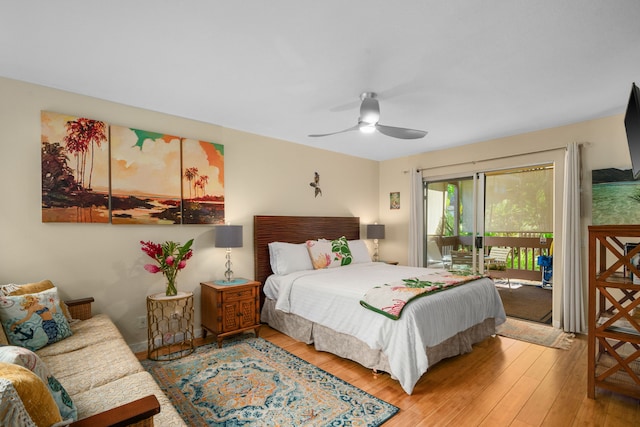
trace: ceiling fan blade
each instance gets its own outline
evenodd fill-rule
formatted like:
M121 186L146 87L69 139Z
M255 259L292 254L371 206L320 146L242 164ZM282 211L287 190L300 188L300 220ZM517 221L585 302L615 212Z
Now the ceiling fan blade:
M424 137L427 133L426 131L395 127L376 124L375 126L378 131L384 135L396 138L403 139L418 139Z
M324 134L313 134L307 136L311 137L323 137L338 134L359 129L359 125L358 125L353 126L353 127L336 132Z

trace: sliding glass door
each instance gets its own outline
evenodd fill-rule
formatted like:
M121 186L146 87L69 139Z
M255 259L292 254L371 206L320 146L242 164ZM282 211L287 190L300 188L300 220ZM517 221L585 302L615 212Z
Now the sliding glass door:
M531 167L479 173L469 176L423 182L425 189L426 235L425 266L444 266L451 265L455 268L462 268L477 272L484 272L485 261L492 247L509 248L509 255L506 267L492 275L542 281L538 257L551 255L553 236L553 165L543 165Z
M509 256L506 271L491 272L493 276L515 278L540 282L546 286L550 286L551 277L544 277L544 273L550 276L551 271L542 267L549 267L546 263L551 262L553 235L553 165L540 165L532 167L486 173L484 222L485 226L484 245L487 252L491 247L509 248ZM546 257L540 266L539 256Z
M477 189L480 177L476 176L455 178L424 183L426 190L425 194L426 230L426 255L425 266L447 266L453 264L477 271L479 262L474 236L478 233L477 219L478 203Z

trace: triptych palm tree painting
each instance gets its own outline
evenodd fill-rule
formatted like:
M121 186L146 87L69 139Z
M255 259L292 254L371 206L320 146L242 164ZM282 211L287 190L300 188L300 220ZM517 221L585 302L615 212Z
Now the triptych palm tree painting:
M214 224L224 223L224 147L219 144L113 125L95 120L42 111L42 222L110 222L117 224Z

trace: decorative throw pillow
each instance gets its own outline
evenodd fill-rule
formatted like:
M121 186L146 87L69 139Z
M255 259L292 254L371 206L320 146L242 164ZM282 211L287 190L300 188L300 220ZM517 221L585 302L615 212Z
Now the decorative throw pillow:
M2 285L0 287L0 295L10 295L11 292L17 291L20 287L20 285L12 283L8 284Z
M17 346L2 346L0 349L0 362L16 364L28 369L38 376L47 386L51 394L63 420L77 420L77 409L71 398L63 387L59 382L50 372L47 366L42 361L37 354L25 348Z
M0 286L0 295L4 295L11 296L29 294L38 293L48 289L54 288L54 284L49 280L41 280L43 281L23 284L9 284ZM67 306L64 302L61 302L61 307L64 314L68 321L72 322L72 317Z
M371 256L365 240L351 240L347 242L352 255L352 263L367 263L372 262Z
M332 268L351 264L352 258L347 239L343 236L338 239L330 241L326 240L310 240L306 242L306 244L312 264L315 269Z
M21 402L35 425L40 426L51 426L62 421L61 416L52 397L43 381L35 374L28 369L15 364L5 363L0 363L0 378L10 381L20 398Z
M28 283L20 285L10 284L11 285L6 285L9 292L4 295L22 295L27 294L38 293L43 291L54 287L53 283L49 280L43 280L39 282ZM15 287L12 291L10 287Z
M47 345L68 337L72 334L69 323L62 312L56 287L39 293L14 296L0 296L0 321L7 336L9 343L27 348L34 351Z
M7 426L37 427L29 415L21 400L20 396L10 380L6 379L0 377L0 426Z
M268 244L270 255L270 264L274 274L283 275L298 271L308 270L312 270L313 268L308 251L304 243L296 244L281 242L272 242Z

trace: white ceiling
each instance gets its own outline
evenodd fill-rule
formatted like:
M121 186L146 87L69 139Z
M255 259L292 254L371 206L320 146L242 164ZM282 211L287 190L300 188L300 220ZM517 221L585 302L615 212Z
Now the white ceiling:
M640 82L640 1L636 0L447 0L340 0L318 1L296 0L255 0L235 1L201 0L30 1L0 0L0 76L26 81L94 97L375 160L389 159L622 113L626 106L632 81ZM425 138L412 141L350 132L323 138L309 138L307 134L335 132L355 125L359 114L359 95L366 90L379 93L382 124L430 131Z

